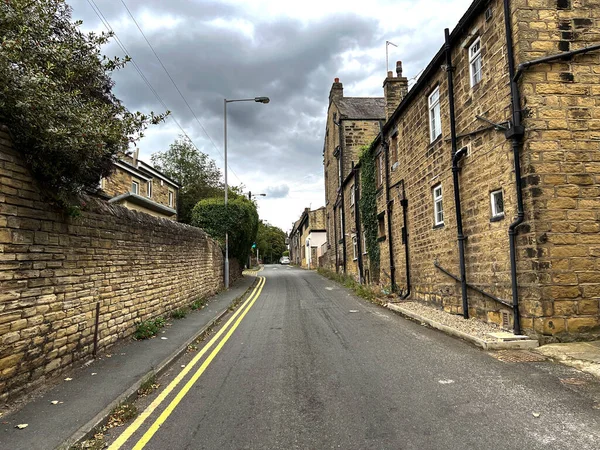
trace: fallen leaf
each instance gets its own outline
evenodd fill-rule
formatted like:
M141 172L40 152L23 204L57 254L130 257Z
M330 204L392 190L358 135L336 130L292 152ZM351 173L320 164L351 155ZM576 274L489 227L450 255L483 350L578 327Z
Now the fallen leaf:
M28 428L28 424L19 424L15 426L15 428L22 429L26 428L27 426Z
M105 355L107 358L111 358L113 356L111 354L107 354Z
M63 380L65 381L70 381L73 379L69 377L68 377Z
M55 405L59 403L59 401L55 400L49 402L54 405Z
M533 417L537 418L540 417L540 413L534 412L532 413Z

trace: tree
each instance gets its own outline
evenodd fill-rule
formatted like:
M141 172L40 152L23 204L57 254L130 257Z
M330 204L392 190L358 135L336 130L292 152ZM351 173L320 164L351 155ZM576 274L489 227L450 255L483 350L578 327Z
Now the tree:
M287 248L285 243L286 235L284 231L277 227L267 224L260 220L258 227L258 231L256 241L260 254L265 262L269 263L273 263L279 260L286 250Z
M239 196L229 200L225 207L223 197L200 200L193 209L191 224L203 229L224 247L225 231L229 233L229 249L230 255L238 260L242 265L247 259L252 245L256 238L259 224L256 205L243 196Z
M126 152L130 143L142 137L144 129L150 124L161 122L167 113L162 115L131 113L112 93L113 83L109 73L124 66L130 58L109 58L100 55L100 47L112 37L111 33L85 34L78 29L82 22L71 22L71 8L60 0L13 0L0 2L0 121L8 126L16 146L22 153L32 172L48 193L66 207L83 191L96 188L100 178L110 174L118 154Z
M223 192L223 186L221 182L221 173L214 161L207 155L199 151L187 137L180 136L165 152L159 152L152 155L151 159L156 168L177 181L181 187L178 194L178 205L177 205L179 221L190 224L192 220L192 211L194 207L200 200L220 196Z

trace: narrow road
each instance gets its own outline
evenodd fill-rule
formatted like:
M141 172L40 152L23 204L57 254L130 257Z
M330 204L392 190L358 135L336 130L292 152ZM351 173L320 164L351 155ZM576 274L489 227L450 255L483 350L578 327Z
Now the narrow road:
M557 449L600 449L599 385L576 371L550 362L505 363L461 341L406 320L382 308L356 298L345 289L313 272L285 266L269 266L258 274L264 277L264 287L256 293L254 302L245 303L196 366L120 448L157 449ZM180 390L202 363L205 369L182 396ZM582 383L565 384L564 380L582 379ZM180 399L172 408L166 407L175 397ZM161 414L164 420L159 428L156 421ZM145 434L148 442L138 443Z

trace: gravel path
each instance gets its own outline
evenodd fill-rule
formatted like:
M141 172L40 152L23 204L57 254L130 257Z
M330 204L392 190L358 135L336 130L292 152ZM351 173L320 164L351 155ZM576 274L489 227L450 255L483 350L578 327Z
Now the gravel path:
M417 302L403 302L394 304L413 313L428 319L458 330L489 342L498 342L499 340L487 334L504 331L494 324L485 323L477 319L472 318L465 320L462 316L451 314L437 308Z

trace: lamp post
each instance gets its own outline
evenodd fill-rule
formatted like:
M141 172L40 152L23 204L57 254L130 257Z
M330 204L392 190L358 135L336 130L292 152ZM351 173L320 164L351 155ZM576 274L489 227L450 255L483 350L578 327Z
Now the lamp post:
M256 98L240 99L231 99L233 100L224 99L224 171L225 193L224 201L226 209L228 202L228 177L227 154L227 103L240 102L252 101L265 104L269 103L270 99L267 97L254 97ZM229 268L228 245L228 231L226 228L225 237L225 251L224 274L224 283L225 289L229 289Z

